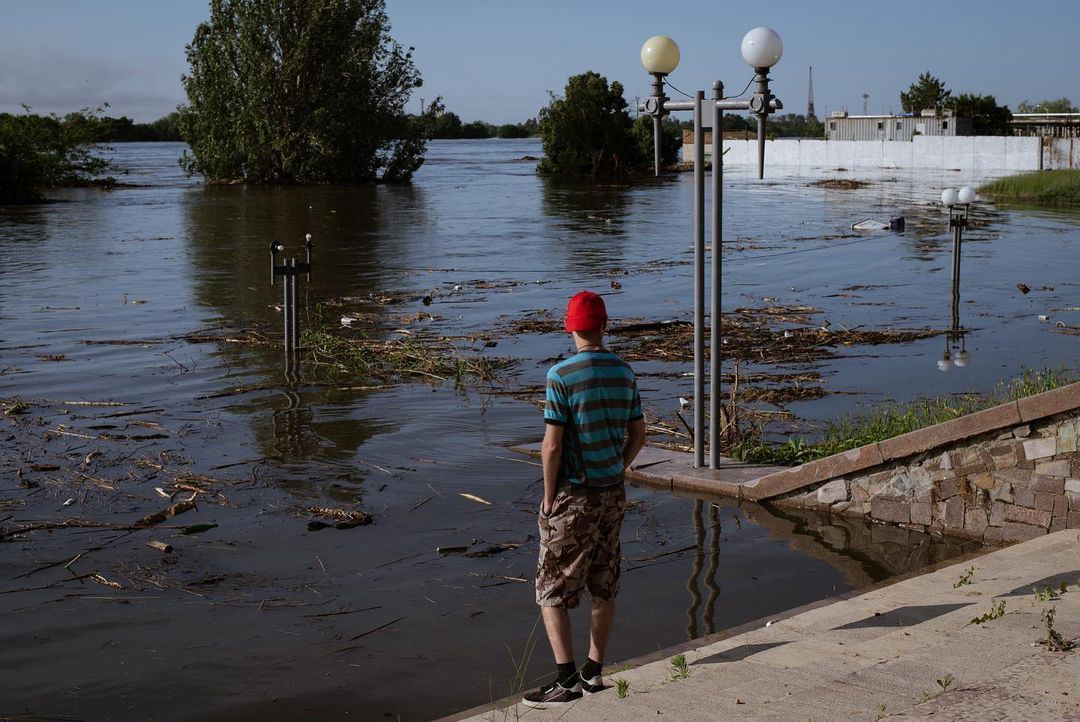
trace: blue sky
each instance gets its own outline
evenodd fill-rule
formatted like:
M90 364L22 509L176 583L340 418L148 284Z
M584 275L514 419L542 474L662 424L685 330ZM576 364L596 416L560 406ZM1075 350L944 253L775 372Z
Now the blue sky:
M808 65L813 65L817 114L842 107L861 113L863 92L868 92L870 112L899 110L899 95L922 71L931 70L955 92L989 93L1013 107L1021 100L1068 96L1080 103L1080 76L1074 35L1080 23L1080 4L1072 0L1043 0L1037 7L1001 0L934 2L914 0L899 2L776 0L766 3L702 1L569 0L387 0L395 38L416 48L415 60L426 82L411 106L418 110L420 99L442 95L447 106L467 120L518 121L534 115L546 103L548 90L560 91L568 75L592 69L625 84L628 98L648 92L648 79L637 60L641 43L652 34L670 34L682 48L682 63L670 79L683 90L710 89L713 79L723 80L731 92L739 91L751 75L738 54L743 32L757 25L772 25L784 39L786 54L774 72L774 90L790 111L805 112ZM13 111L24 101L40 112L62 111L109 101L112 113L149 121L172 110L184 98L178 77L186 69L184 46L207 13L206 0L0 0L0 111Z

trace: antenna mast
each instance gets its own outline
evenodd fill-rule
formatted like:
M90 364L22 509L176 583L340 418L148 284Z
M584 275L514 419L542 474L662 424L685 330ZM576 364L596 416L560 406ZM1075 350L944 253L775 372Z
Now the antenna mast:
M812 65L809 69L808 103L807 108L807 117L810 118L816 117L815 111L813 91Z

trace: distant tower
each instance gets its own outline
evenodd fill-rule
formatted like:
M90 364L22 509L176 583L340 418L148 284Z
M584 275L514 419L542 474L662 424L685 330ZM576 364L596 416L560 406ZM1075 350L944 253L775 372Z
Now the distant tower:
M812 66L810 66L809 69L808 103L807 108L807 117L810 118L816 117L814 102L813 89Z
M864 92L862 96L864 101L864 110L863 114L868 116L868 105L869 93Z

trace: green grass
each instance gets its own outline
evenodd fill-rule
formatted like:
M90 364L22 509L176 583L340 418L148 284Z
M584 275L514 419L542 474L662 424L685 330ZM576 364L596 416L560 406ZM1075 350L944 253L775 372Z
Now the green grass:
M688 663L684 654L679 654L670 659L671 673L671 680L687 679L691 673Z
M1061 368L1038 371L1025 371L1023 375L1008 382L1001 382L992 393L951 395L900 403L890 403L828 423L824 428L819 439L813 442L797 437L781 445L766 445L749 442L735 443L730 452L734 459L750 463L785 465L798 465L914 431L1008 402L1060 387L1080 380L1080 369Z
M1057 206L1080 206L1080 170L1070 169L1062 169L1025 173L998 179L980 186L978 190L981 195L997 200Z

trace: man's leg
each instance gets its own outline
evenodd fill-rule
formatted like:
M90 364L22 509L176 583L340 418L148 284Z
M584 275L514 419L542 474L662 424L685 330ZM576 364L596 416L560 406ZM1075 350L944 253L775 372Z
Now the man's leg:
M571 625L568 611L563 608L544 606L541 609L549 643L552 649L556 664L560 665L574 662L572 643Z
M615 598L605 600L597 599L592 600L590 627L590 649L588 657L592 660L601 661L605 659L605 654L615 614Z

